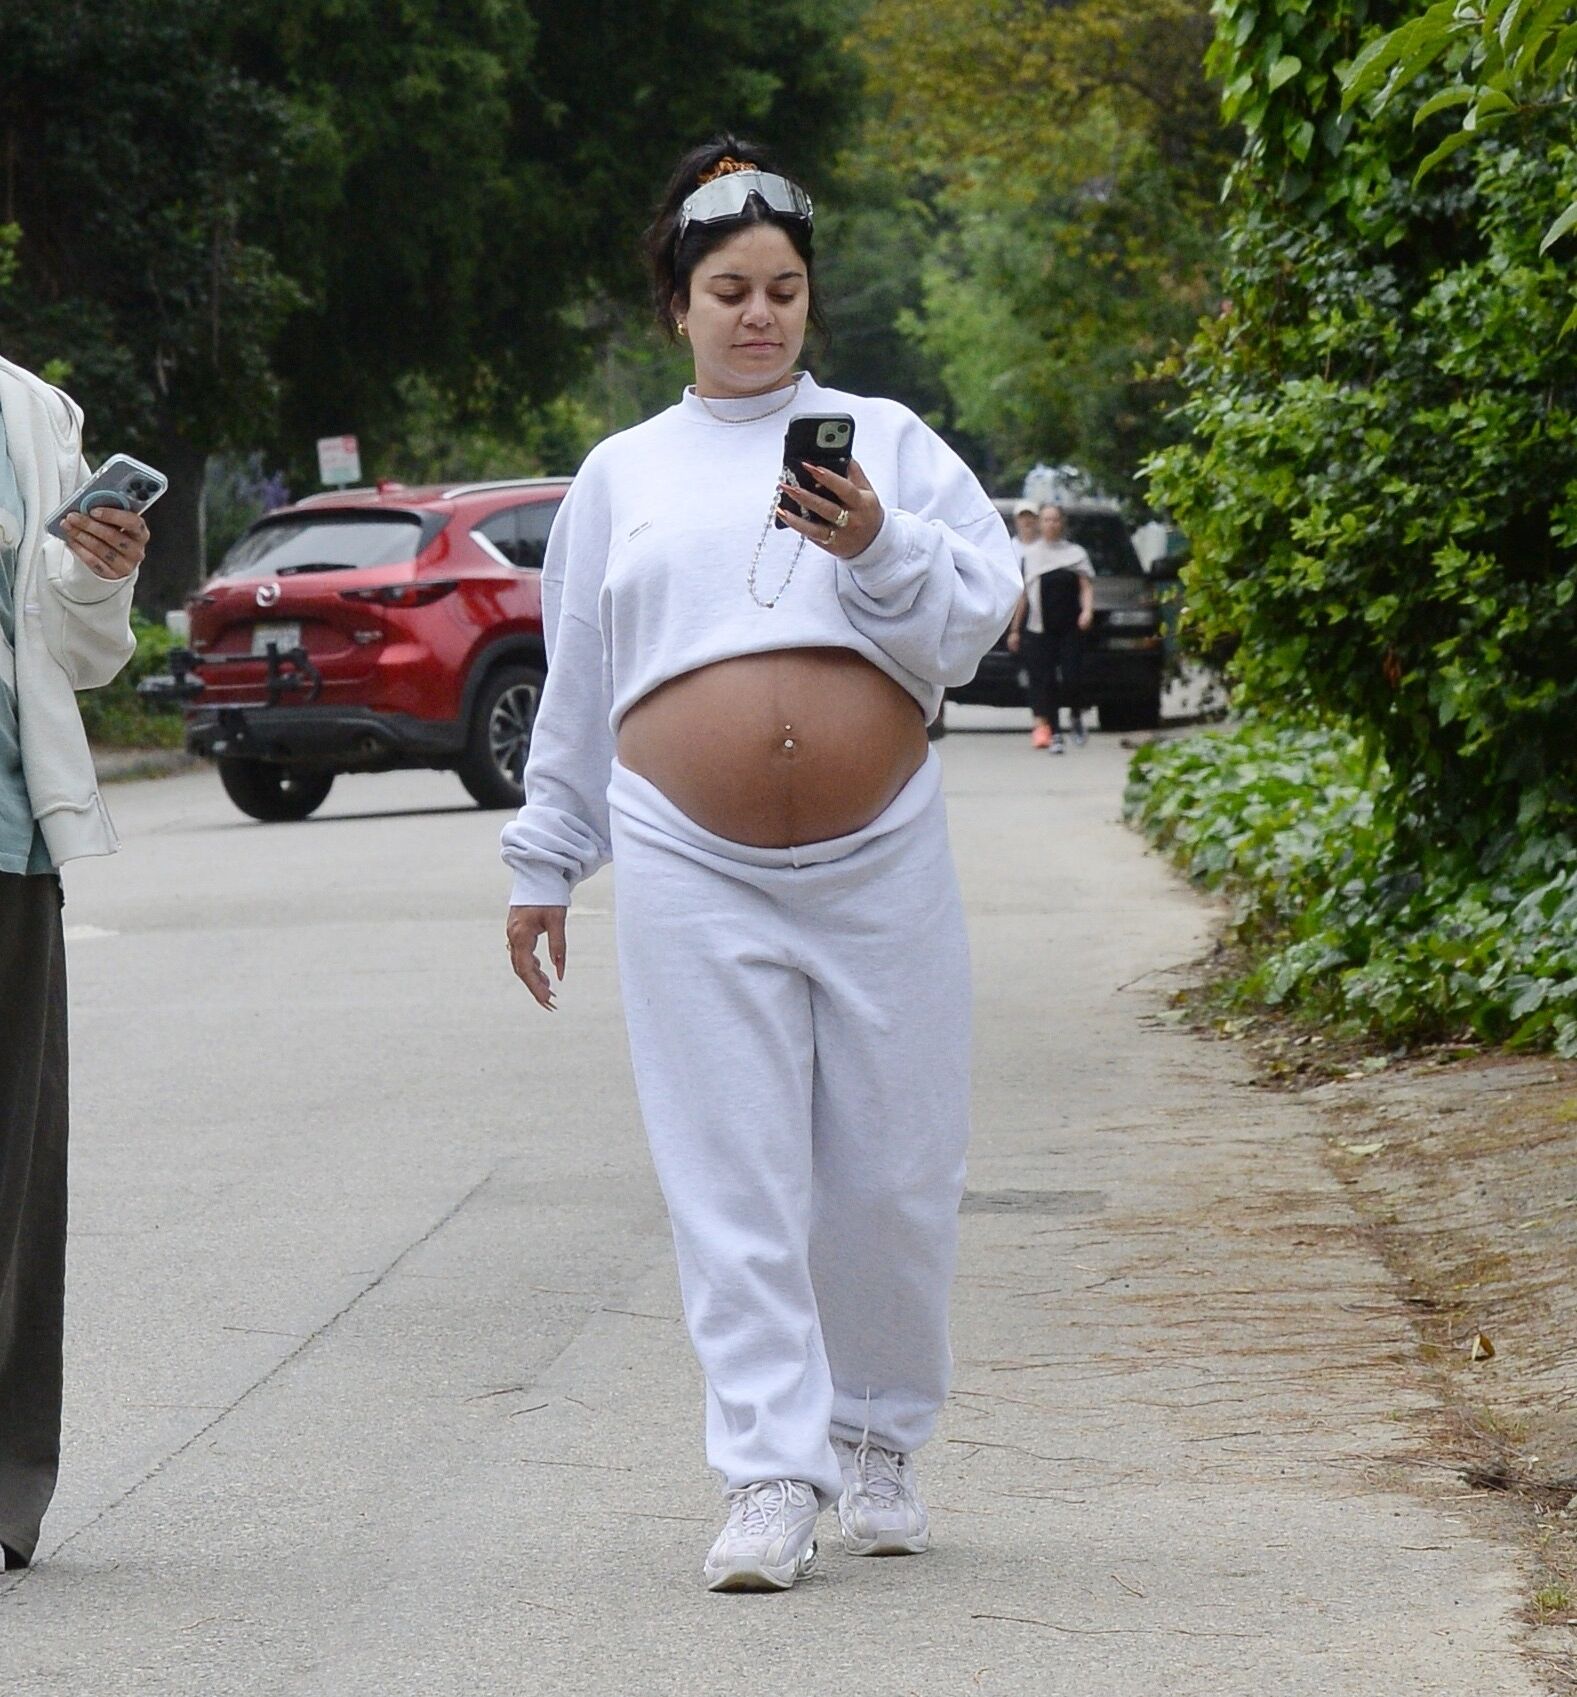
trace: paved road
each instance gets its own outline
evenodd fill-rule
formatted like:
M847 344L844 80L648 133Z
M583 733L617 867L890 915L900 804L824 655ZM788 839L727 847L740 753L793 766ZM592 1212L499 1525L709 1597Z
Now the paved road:
M1447 1468L1430 1464L1436 1421L1400 1310L1318 1159L1316 1123L1294 1103L1247 1089L1234 1056L1165 1022L1165 988L1206 943L1209 912L1115 822L1125 756L1108 738L1059 762L1033 752L1011 718L974 711L942 746L980 986L977 1132L958 1307L956 1392L926 1467L940 1543L924 1561L856 1562L830 1552L821 1574L785 1598L713 1598L697 1580L717 1505L699 1456L699 1395L620 1040L607 882L590 885L573 922L571 972L557 1017L538 1015L506 974L495 829L442 774L343 779L318 819L264 828L235 815L206 771L116 790L125 852L69 879L76 1099L67 1470L37 1570L0 1582L0 1688L25 1697L476 1694L1011 1693L1188 1697L1532 1697L1511 1618L1526 1577L1473 1523Z

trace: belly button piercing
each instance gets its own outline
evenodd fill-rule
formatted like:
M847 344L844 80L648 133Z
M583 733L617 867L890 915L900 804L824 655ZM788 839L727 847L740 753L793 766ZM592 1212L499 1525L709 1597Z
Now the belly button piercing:
M795 746L794 738L786 738L783 745L785 749L792 750Z

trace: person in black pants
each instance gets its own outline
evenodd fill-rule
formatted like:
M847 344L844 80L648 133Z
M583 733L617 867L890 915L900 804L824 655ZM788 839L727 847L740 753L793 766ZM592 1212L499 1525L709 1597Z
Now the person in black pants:
M1024 590L1017 605L1007 641L1010 652L1022 653L1031 679L1032 745L1060 755L1067 746L1061 730L1061 708L1068 707L1074 741L1082 745L1086 738L1083 720L1082 659L1086 634L1093 622L1093 566L1084 547L1067 540L1065 515L1057 503L1045 503L1040 510L1040 537L1023 548Z
M73 691L108 683L135 650L129 617L134 580L149 537L142 517L104 505L66 519L64 542L45 529L51 513L88 479L81 449L81 414L67 396L0 356L0 1567L11 1570L31 1563L58 1474L61 1435L68 1136L67 997L60 866L73 858L114 852L116 838L102 801Z

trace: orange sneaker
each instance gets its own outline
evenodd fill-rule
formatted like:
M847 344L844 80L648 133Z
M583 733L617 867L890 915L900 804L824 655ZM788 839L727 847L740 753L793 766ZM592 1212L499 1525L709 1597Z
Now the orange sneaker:
M1036 723L1031 734L1032 746L1037 749L1044 749L1050 746L1052 739L1052 733L1048 724L1042 723Z

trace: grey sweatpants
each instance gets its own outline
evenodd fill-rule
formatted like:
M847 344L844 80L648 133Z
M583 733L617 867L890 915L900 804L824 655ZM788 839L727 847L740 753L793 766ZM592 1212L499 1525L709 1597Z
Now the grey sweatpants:
M0 873L0 1542L8 1549L7 1565L31 1560L58 1474L61 1418L68 1102L66 977L59 877Z
M775 1477L807 1481L829 1502L842 1486L828 1435L861 1436L910 1452L930 1437L950 1379L948 1313L969 1120L970 973L962 907L947 838L938 756L933 752L893 803L859 833L794 849L755 849L706 832L646 780L615 764L610 790L620 969L638 1097L674 1234L686 1321L707 1382L707 1456L728 1489Z

